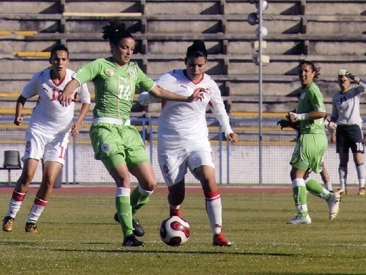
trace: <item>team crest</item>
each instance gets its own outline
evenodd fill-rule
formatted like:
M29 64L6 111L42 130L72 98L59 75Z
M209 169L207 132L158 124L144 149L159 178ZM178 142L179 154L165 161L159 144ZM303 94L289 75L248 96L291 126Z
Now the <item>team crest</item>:
M306 94L304 93L301 94L301 99L304 99Z
M105 71L106 74L110 77L112 77L114 74L114 70L111 68L107 68Z
M110 145L107 143L105 143L101 145L101 150L105 153L107 153L110 149Z
M127 70L129 71L128 72L131 77L135 77L136 75L135 71L131 68Z

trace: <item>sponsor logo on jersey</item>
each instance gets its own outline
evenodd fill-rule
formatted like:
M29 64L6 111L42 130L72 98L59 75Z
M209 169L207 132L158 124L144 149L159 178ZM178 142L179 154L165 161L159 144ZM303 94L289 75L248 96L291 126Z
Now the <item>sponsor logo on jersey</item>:
M164 164L163 169L164 173L166 173L166 175L169 171L169 169L166 164Z
M105 71L106 75L109 75L107 76L112 77L114 74L114 70L111 68L107 68Z

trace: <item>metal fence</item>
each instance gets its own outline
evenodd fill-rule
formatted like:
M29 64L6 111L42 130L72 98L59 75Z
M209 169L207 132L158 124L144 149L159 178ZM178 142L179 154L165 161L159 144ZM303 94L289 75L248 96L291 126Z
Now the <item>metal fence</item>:
M232 128L239 134L240 141L236 144L229 144L224 138L219 125L215 119L207 118L210 132L209 136L211 143L216 169L216 178L218 183L223 184L278 184L290 183L290 167L288 163L291 157L294 146L295 131L291 130L282 130L276 125L277 119L262 119L262 142L259 144L259 122L257 118L249 119L239 118L231 119ZM97 184L112 183L113 181L101 161L95 160L93 150L89 138L88 129L91 123L91 119L85 119L84 128L77 137L70 140L65 167L62 170L62 183L67 184ZM157 136L157 118L132 118L131 122L140 132L144 142L159 183L164 181L158 165L156 144ZM24 138L27 125L27 117L22 127L16 127L12 122L13 118L3 118L1 122L1 142L3 150L0 151L0 158L4 159L4 150L18 150L22 156L25 146ZM335 145L330 143L324 159L333 184L338 185L338 156L335 151ZM357 176L351 156L348 171L348 184L357 184ZM188 171L186 178L186 183L199 183ZM40 182L42 174L41 164L34 178L34 182ZM12 181L16 180L20 175L21 170L12 171ZM0 173L0 182L7 182L7 173ZM314 174L314 178L321 181L321 176ZM137 182L133 176L130 181Z

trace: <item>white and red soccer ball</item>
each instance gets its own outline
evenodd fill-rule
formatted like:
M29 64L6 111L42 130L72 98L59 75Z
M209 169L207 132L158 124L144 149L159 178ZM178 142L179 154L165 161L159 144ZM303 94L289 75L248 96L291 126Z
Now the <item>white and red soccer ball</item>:
M179 246L185 243L189 239L190 235L190 227L188 222L182 218L178 216L171 216L163 221L160 227L160 236L162 241L168 245L173 246Z

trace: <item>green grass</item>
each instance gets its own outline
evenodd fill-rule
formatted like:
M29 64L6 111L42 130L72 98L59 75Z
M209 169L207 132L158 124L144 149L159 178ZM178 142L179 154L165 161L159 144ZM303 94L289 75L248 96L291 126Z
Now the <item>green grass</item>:
M226 194L222 196L224 208L224 231L227 237L235 243L235 247L212 247L212 237L204 207L203 195L188 195L183 206L184 217L189 221L191 228L191 236L188 242L181 247L170 247L160 242L159 231L160 222L169 214L165 195L154 194L149 205L140 211L137 217L145 228L147 234L141 239L147 243L143 248L125 248L121 246L122 236L120 226L113 221L114 207L114 197L109 196L56 195L52 197L38 224L39 234L24 234L24 223L33 199L33 194L27 197L16 219L14 231L10 233L0 232L0 274L122 274L151 275L192 274L196 275L209 274L365 274L366 243L365 239L366 225L365 197L349 195L343 197L339 216L333 221L328 220L327 203L309 194L309 208L313 223L309 225L285 225L286 221L294 216L295 212L291 195L272 195ZM10 195L0 195L0 213L6 213Z

